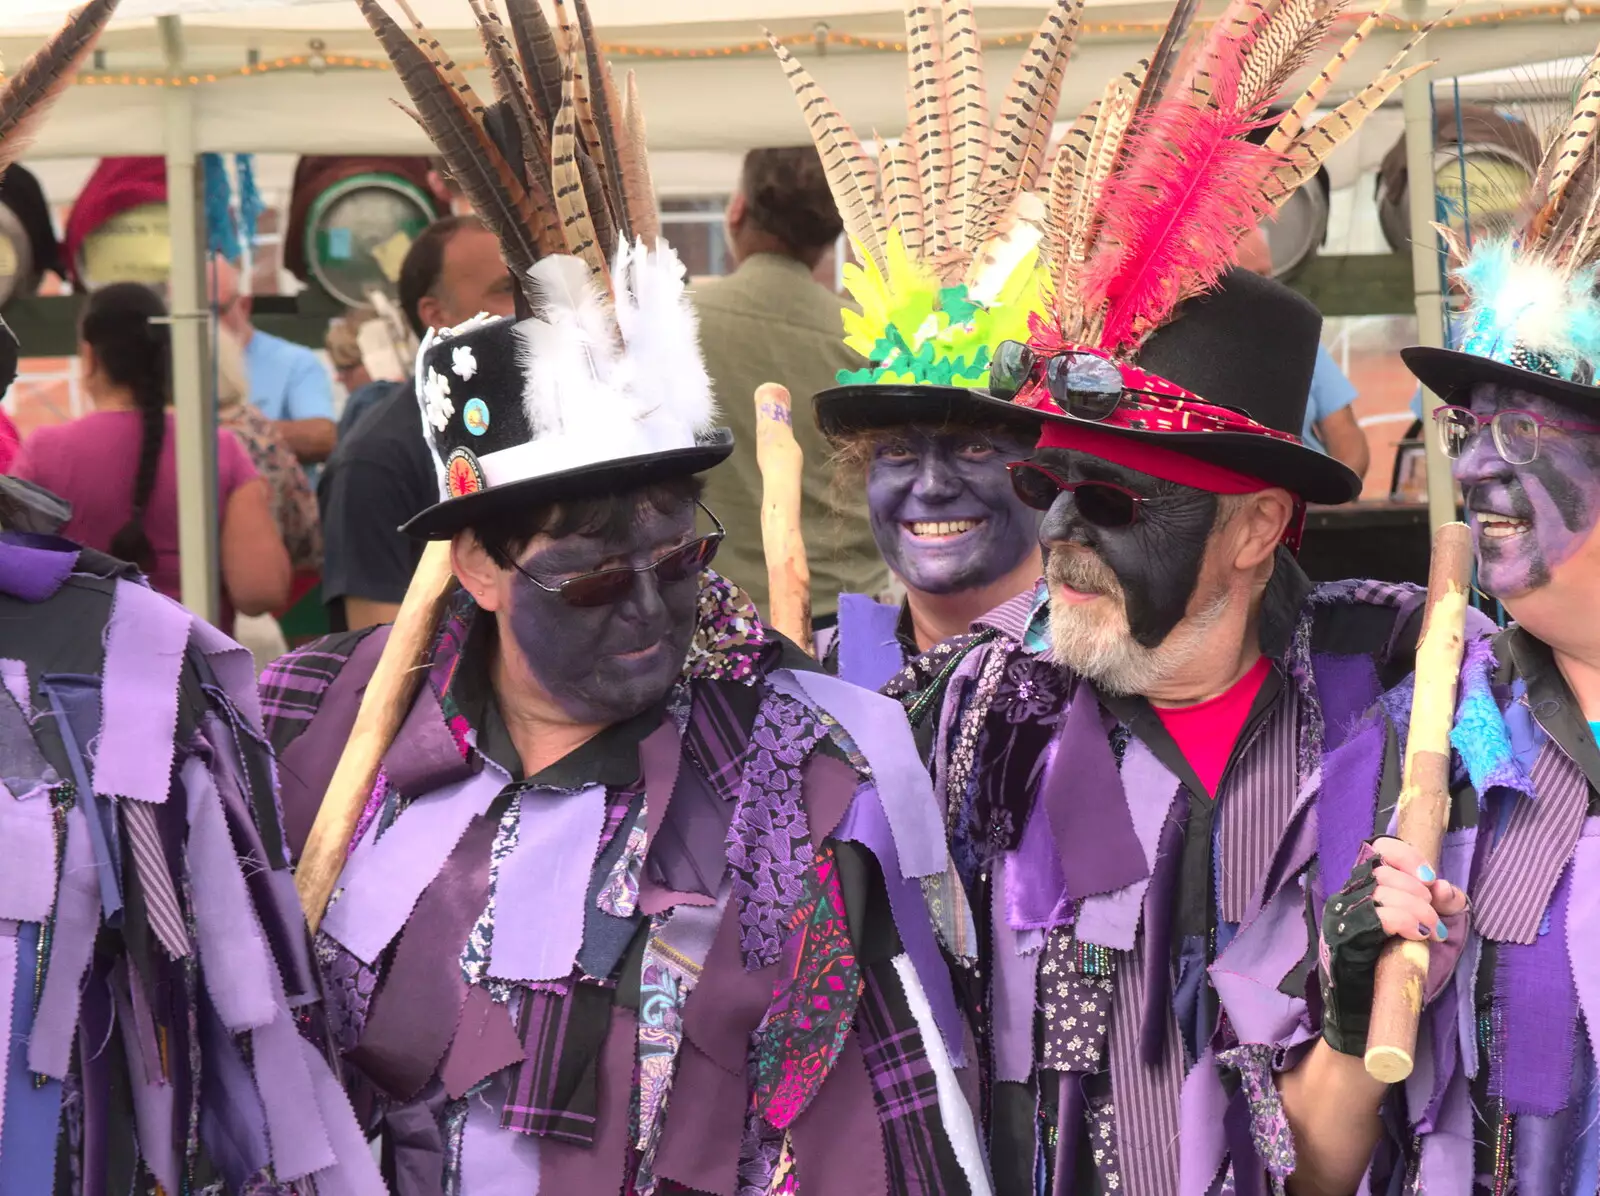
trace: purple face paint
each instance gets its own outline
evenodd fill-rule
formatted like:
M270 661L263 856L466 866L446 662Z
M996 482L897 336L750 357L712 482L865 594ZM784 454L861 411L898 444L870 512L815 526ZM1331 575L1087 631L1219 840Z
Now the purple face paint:
M1146 498L1133 525L1125 528L1100 528L1083 519L1070 492L1062 492L1044 518L1039 535L1047 550L1053 545L1075 545L1091 551L1114 575L1124 594L1129 631L1140 646L1151 649L1161 644L1183 618L1200 577L1201 567L1219 507L1216 494L1153 477L1075 450L1042 449L1034 459L1067 482L1094 480L1116 483ZM1088 575L1094 567L1064 567Z
M694 576L664 586L653 573L639 574L629 595L614 604L585 608L568 606L559 595L545 591L520 573L514 573L508 625L534 676L568 716L582 724L612 724L641 713L666 694L681 671L695 629L699 582ZM536 548L521 560L522 568L548 586L599 569L645 566L694 537L695 505L686 499L664 514L647 503L640 508L630 526L620 537L573 534Z
M910 427L887 432L875 444L866 482L871 526L877 545L893 572L913 589L932 594L947 594L989 585L1014 570L1029 554L1037 554L1038 514L1016 499L1005 465L1031 453L1032 439L1005 432L984 432L976 429L939 431Z
M1462 487L1478 555L1480 583L1485 591L1499 598L1515 597L1549 584L1554 569L1583 546L1600 516L1600 436L1545 427L1538 432L1538 455L1528 464L1510 465L1500 457L1489 429L1481 429L1453 464L1453 475ZM1485 420L1503 410L1522 410L1547 420L1594 423L1594 414L1534 394L1488 383L1473 387L1470 409Z

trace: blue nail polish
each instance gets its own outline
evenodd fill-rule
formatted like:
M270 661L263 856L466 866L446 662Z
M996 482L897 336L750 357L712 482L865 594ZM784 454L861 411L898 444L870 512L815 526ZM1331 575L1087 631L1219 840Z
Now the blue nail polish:
M1424 883L1432 883L1437 879L1437 875L1434 869L1425 862L1419 866L1417 873L1418 878Z
M1441 920L1436 924L1435 933L1438 940L1442 942L1446 940L1448 933L1445 925Z

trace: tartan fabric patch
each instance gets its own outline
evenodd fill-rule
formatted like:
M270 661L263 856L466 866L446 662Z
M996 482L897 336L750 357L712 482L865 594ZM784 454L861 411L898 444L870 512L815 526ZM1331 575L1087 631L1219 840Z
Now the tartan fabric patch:
M867 967L855 1024L872 1084L883 1137L890 1191L908 1196L926 1196L965 1189L965 1179L948 1140L937 1098L936 1078L892 960Z
M326 637L276 660L265 669L258 684L265 729L275 751L281 753L316 715L326 692L363 639L375 629L368 628Z
M598 1074L604 1040L610 1025L612 993L597 985L579 982L566 993L543 990L526 990L522 1006L520 1032L524 1045L524 1060L516 1069L512 1087L502 1111L502 1128L552 1138L587 1146L594 1145L598 1107Z

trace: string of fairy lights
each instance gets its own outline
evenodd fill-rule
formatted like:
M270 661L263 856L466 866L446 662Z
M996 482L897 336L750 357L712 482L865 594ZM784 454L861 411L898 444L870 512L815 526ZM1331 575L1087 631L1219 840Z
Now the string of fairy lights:
M167 75L149 72L84 72L75 81L85 86L158 87L194 87L282 72L385 71L393 69L387 58L322 53L314 51L249 63L233 69ZM656 46L622 43L602 43L601 50L612 60L722 59L754 56L771 52L765 40L696 47ZM1473 15L1450 16L1433 23L1435 28L1447 29L1546 21L1554 17L1568 22L1600 14L1600 4L1561 3L1532 6ZM835 47L864 52L904 53L906 43L889 38L878 38L820 29L816 32L781 35L777 40L789 47ZM1079 36L1156 36L1166 27L1162 21L1103 21L1084 23ZM984 46L998 48L1027 43L1031 35L1023 33L984 38ZM1401 31L1417 31L1418 24L1385 14L1379 24ZM461 62L468 71L485 67L482 60Z

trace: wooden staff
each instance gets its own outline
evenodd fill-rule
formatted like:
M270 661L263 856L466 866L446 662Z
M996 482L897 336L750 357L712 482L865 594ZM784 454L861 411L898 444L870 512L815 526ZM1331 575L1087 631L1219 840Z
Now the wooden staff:
M296 872L296 886L310 930L316 932L344 864L357 823L372 790L382 760L402 724L425 674L425 666L452 578L449 541L434 541L427 544L361 702L356 720L316 816Z
M754 398L757 415L757 457L763 484L761 524L769 587L769 620L772 627L814 655L811 626L810 578L801 525L803 453L793 434L790 393L780 384L766 383L757 388Z
M1463 522L1440 525L1434 539L1423 628L1416 656L1414 690L1397 819L1397 836L1415 848L1436 871L1450 810L1450 734L1454 717L1457 685L1464 649L1465 622L1473 552L1469 530ZM1429 942L1395 938L1385 945L1378 962L1365 1063L1368 1074L1386 1084L1404 1080L1413 1070L1415 1044L1429 966Z

